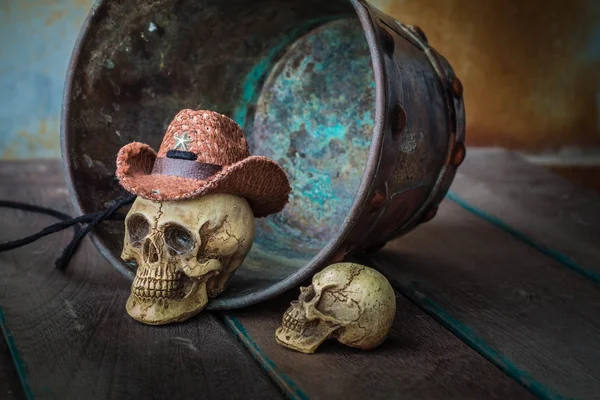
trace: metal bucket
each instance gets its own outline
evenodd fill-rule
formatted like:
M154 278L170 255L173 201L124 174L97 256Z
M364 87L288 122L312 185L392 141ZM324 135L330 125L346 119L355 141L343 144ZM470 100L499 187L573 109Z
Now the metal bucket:
M355 0L294 0L283 3L279 0L236 1L232 0L107 0L96 3L86 20L72 56L65 89L62 122L62 152L69 186L77 212L86 213L106 208L112 200L125 194L114 177L116 152L131 141L142 141L157 149L168 124L178 110L185 108L211 109L233 117L244 129L253 154L265 155L277 161L287 173L292 185L291 200L282 213L258 220L255 246L232 280L227 291L208 305L213 309L232 309L256 303L292 288L329 263L361 250L373 250L433 217L465 153L462 87L447 61L429 46L421 29L403 25L364 2ZM100 252L130 280L135 272L119 259L124 234L122 222L109 222L94 231L92 238Z

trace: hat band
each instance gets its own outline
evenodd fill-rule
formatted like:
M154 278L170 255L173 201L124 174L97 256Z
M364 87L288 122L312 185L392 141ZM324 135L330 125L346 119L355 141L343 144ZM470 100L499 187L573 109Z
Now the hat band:
M169 175L198 180L206 180L222 170L222 166L213 164L181 159L167 158L157 157L153 167L152 174Z

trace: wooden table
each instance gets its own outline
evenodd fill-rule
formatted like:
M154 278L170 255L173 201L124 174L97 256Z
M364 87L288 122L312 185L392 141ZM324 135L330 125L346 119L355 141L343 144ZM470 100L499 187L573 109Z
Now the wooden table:
M163 399L265 399L286 397L296 399L389 399L393 398L462 399L600 398L600 197L577 187L543 169L530 165L514 154L498 150L471 150L436 218L374 254L358 256L359 260L384 272L397 290L398 314L390 337L380 348L366 353L332 342L324 344L315 355L304 355L283 348L274 343L274 332L290 300L297 296L297 290L258 306L221 314L205 312L186 323L156 327L138 324L126 315L124 307L129 291L129 283L110 266L87 240L65 272L56 271L52 265L72 233L59 233L22 248L0 254L0 320L7 343L0 343L0 399ZM33 161L0 163L0 199L21 200L71 212L59 161ZM0 208L0 241L21 237L55 221L51 217Z

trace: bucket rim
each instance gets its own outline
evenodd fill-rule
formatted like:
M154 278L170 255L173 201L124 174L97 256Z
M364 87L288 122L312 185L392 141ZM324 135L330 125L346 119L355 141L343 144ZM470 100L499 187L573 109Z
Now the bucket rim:
M363 211L380 162L384 134L386 99L385 75L381 47L378 42L377 32L371 17L370 7L365 0L349 0L359 20L369 48L375 87L375 117L367 161L353 202L337 233L309 262L292 274L268 287L255 292L232 298L216 298L209 300L207 310L230 310L250 306L272 298L295 287L315 274L337 255L345 255L347 250L342 245ZM96 0L85 19L75 42L67 70L62 100L60 137L63 169L69 195L74 211L78 214L84 214L81 198L75 187L72 164L69 160L71 156L71 150L67 144L71 141L70 126L73 82L83 49L90 32L93 23L100 20L103 16L98 11L112 0ZM108 248L102 239L93 231L88 234L93 244L108 262L129 281L133 281L136 273L125 266L124 262Z

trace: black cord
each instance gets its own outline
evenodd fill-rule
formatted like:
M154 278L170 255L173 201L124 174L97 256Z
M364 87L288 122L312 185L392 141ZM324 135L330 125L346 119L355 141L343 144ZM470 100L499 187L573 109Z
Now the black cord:
M31 243L43 237L71 227L75 230L73 237L55 264L56 268L63 269L67 266L78 247L81 241L94 227L103 221L110 220L124 220L125 216L116 212L119 208L132 203L135 199L136 195L129 195L124 198L115 201L113 205L103 211L88 214L73 218L66 214L54 209L18 202L0 200L0 207L12 208L21 210L46 214L62 220L62 221L48 226L36 233L27 237L3 243L0 243L0 252L11 250ZM79 223L89 223L83 228L79 227Z
M100 213L80 231L76 233L71 241L65 249L60 257L56 261L55 265L57 269L63 269L67 266L78 247L81 241L95 226L111 217L117 210L123 206L130 204L135 200L136 196L134 195L130 195L118 201L117 201L110 207L106 210Z
M73 218L69 215L61 212L57 210L40 206L27 204L26 203L10 201L0 200L0 207L20 209L22 210L46 214L62 220L69 220Z
M46 227L37 233L24 238L11 241L0 244L0 252L11 250L28 244L50 234L55 233L73 226L76 230L74 237L82 230L78 225L81 222L88 222L94 219L96 213L90 215L86 215L75 218L67 219L64 221L53 224ZM13 208L21 208L19 207L10 207Z

